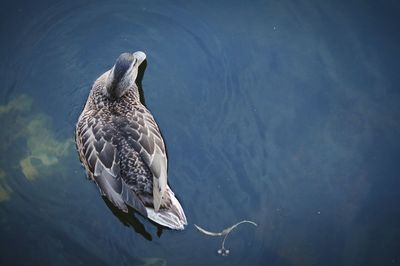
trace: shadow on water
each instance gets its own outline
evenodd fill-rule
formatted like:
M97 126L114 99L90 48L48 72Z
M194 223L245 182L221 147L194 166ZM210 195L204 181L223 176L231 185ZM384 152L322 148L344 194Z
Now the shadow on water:
M138 74L136 79L136 83L138 87L139 92L140 100L143 105L147 107L145 103L144 93L143 91L142 82L146 68L147 68L147 59L140 64L138 71Z
M141 235L147 240L151 241L152 237L150 233L146 231L146 230L143 224L136 217L137 212L130 208L129 209L128 213L126 213L120 210L113 205L107 198L103 197L102 198L103 200L107 206L111 211L119 220L120 222L126 226L131 227L133 228L135 232Z
M137 211L132 208L128 206L128 212L126 213L120 210L111 203L107 198L103 197L102 198L103 200L107 206L111 211L118 219L120 222L126 226L131 227L133 228L135 232L143 236L146 240L151 241L152 241L152 237L150 233L146 231L146 229L144 226L136 216L136 215L140 215ZM169 229L165 227L155 223L155 222L148 220L150 225L151 223L157 230L157 236L160 237L163 233L163 229L169 230Z

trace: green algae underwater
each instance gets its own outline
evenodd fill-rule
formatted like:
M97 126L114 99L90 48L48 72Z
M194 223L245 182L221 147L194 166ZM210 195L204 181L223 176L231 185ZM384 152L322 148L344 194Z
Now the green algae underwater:
M33 107L33 99L26 95L22 94L0 107L0 120L3 125L8 125L1 131L0 136L3 140L0 147L1 156L3 157L0 162L0 202L8 200L12 197L13 190L8 183L11 178L18 174L33 182L38 178L44 178L56 175L62 175L65 169L65 164L60 163L67 158L71 159L73 152L74 143L72 138L60 139L55 136L51 128L51 118Z

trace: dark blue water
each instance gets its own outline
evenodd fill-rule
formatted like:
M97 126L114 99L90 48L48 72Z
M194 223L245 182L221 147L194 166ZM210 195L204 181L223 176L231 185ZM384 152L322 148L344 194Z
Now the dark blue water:
M395 1L253 1L35 1L7 0L0 3L0 138L0 265L400 265L400 95L399 4ZM122 215L103 201L95 185L86 179L73 144L74 128L93 81L110 67L121 52L146 51L148 61L142 84L146 103L159 123L167 145L169 157L169 181L184 207L189 224L185 231L158 230L156 226L139 216ZM242 225L230 234L226 243L231 252L226 258L218 255L221 239L203 235L194 228L193 223L212 231L219 231L243 219L253 220L259 226Z

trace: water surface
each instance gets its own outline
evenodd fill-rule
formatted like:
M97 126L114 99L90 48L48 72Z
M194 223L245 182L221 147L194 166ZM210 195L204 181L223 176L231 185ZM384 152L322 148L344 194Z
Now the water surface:
M251 1L121 1L15 1L2 1L0 12L0 106L1 136L0 173L0 265L7 265L280 265L400 265L400 216L399 163L400 154L399 55L398 20L400 7L394 0L377 3L373 1ZM186 231L158 230L156 226L139 216L122 215L102 200L95 185L86 179L74 148L74 127L93 81L110 67L121 52L146 51L147 67L142 83L146 104L156 118L166 141L169 157L169 182L184 207L189 223ZM211 231L219 231L243 219L253 220L259 226L242 225L229 235L226 245L231 252L226 258L217 254L221 239L204 236L193 227L194 222Z

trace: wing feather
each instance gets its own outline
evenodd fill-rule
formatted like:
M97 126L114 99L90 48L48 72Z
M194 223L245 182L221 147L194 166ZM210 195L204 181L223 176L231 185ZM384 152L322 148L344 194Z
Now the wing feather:
M116 206L120 209L126 212L128 211L127 206L128 205L134 208L144 216L147 217L147 212L142 202L135 193L126 183L121 177L119 163L117 156L117 148L113 143L113 135L115 135L112 128L107 126L102 126L100 121L94 122L93 123L89 123L82 127L78 135L83 146L83 149L81 153L81 160L86 162L92 174L93 179L96 181L101 193L105 196Z
M155 211L158 211L162 203L167 184L167 159L164 142L162 138L158 127L151 113L146 108L140 108L137 112L135 117L138 122L132 121L129 124L130 130L136 131L139 136L132 147L140 154L141 158L149 168L153 176L153 203Z

